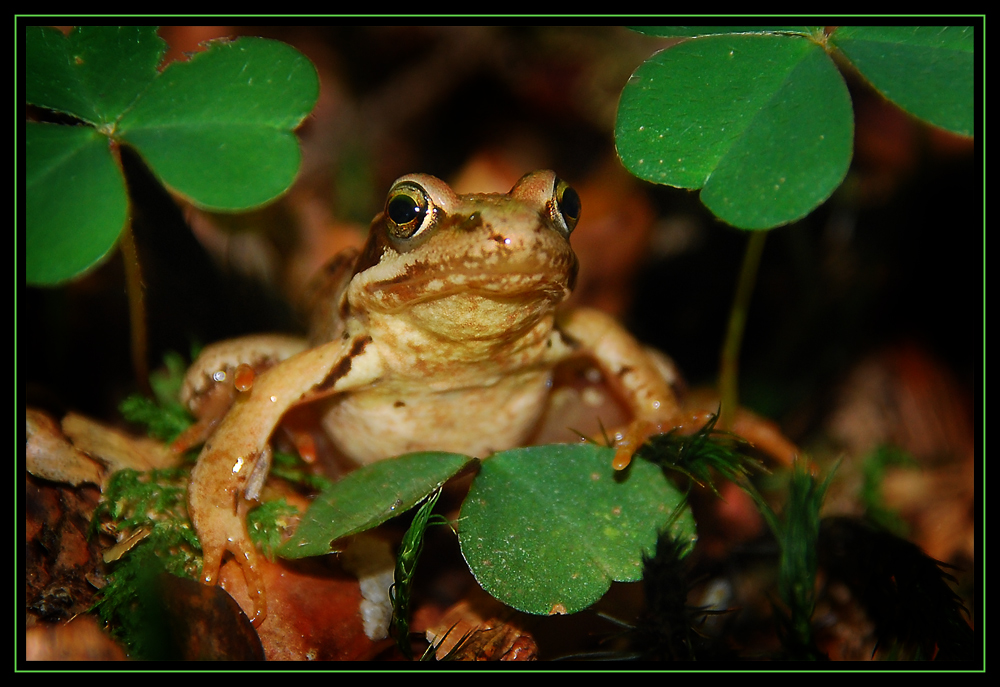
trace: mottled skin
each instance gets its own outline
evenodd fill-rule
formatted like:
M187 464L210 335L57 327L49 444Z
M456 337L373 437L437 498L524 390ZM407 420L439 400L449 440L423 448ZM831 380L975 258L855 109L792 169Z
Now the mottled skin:
M334 258L313 294L313 318L309 343L286 337L247 337L210 346L189 370L184 395L195 408L220 385L211 378L219 370L231 374L239 362L265 368L247 392L239 394L204 447L192 475L189 502L191 515L204 550L203 581L214 584L225 552L232 551L243 568L251 593L256 590L256 622L262 621L265 605L254 549L245 530L244 514L266 471L267 442L283 414L293 405L325 398L325 429L344 454L361 465L416 450L445 450L483 457L528 442L547 404L553 367L573 356L590 356L629 406L635 420L617 438L616 467L624 467L640 440L672 422L678 409L672 392L640 345L610 317L590 309L556 312L573 288L578 264L567 239L579 216L578 196L548 170L525 175L508 194L457 194L431 175L409 175L398 180L388 194L385 211L374 219L366 246Z

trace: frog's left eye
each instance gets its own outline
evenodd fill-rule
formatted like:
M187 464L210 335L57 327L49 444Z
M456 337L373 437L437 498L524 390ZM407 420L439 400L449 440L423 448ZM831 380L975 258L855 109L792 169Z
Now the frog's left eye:
M392 237L399 239L408 239L432 226L436 218L435 210L428 194L424 188L414 182L404 182L393 187L388 196L385 207L385 214L387 230Z
M560 227L564 229L567 236L573 231L580 217L581 207L581 201L576 191L565 182L557 178L554 185L552 212L552 218Z

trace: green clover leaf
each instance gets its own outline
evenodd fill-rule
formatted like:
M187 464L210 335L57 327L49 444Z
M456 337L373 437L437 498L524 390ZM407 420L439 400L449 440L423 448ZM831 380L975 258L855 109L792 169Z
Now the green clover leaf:
M300 151L293 131L312 109L318 97L318 76L311 62L296 50L279 42L252 37L214 41L188 61L171 63L159 73L156 69L167 47L152 27L76 27L67 37L53 28L28 27L26 39L27 101L32 105L75 117L88 127L30 122L26 125L27 183L26 280L33 284L55 284L71 278L100 262L111 250L128 217L127 193L115 151L122 143L135 149L162 183L197 206L220 210L241 210L264 204L289 189L300 165Z

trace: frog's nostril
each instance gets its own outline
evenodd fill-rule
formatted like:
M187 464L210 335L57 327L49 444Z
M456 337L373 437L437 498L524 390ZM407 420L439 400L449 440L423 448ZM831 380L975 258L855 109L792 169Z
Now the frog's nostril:
M470 232L477 230L484 225L484 221L480 212L476 211L471 214L459 224L459 229L463 231Z

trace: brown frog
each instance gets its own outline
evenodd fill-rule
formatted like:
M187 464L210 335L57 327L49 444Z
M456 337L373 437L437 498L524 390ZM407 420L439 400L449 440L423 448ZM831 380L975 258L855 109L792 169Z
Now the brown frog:
M325 282L315 291L310 341L281 336L246 337L207 347L188 373L183 394L193 408L224 417L203 448L191 478L189 506L204 551L203 582L215 583L225 551L233 552L242 567L261 622L265 607L255 552L243 518L268 472L270 436L289 407L324 398L324 426L341 451L360 465L412 451L441 450L479 456L529 443L549 397L553 367L575 356L589 356L632 412L633 422L616 436L616 467L623 468L640 442L654 432L671 427L678 408L672 391L643 347L610 317L590 309L557 310L573 289L578 262L568 240L582 209L577 193L551 171L536 171L521 178L508 194L457 194L435 177L415 173L396 180L362 250L342 252L325 270ZM259 372L250 383L218 383L247 371L247 363ZM222 402L208 402L219 388L229 389Z

